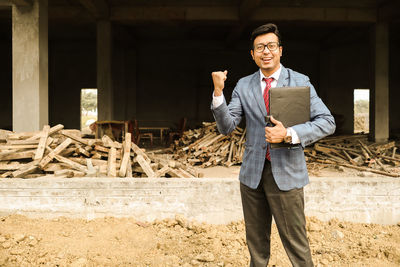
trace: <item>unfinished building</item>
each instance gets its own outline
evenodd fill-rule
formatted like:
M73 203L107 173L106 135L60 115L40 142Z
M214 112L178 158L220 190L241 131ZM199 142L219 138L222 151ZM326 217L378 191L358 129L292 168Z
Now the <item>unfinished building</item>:
M354 102L353 98L354 90L361 88L370 90L370 131L372 139L379 141L398 136L400 127L400 106L396 104L400 96L400 80L396 64L400 58L399 19L400 7L398 1L382 0L347 1L293 0L276 1L270 0L173 1L75 0L1 0L0 5L0 86L2 94L0 101L0 128L18 131L32 131L41 129L46 124L54 125L60 123L67 128L80 128L80 94L82 88L98 88L98 120L129 120L134 118L156 126L169 126L183 116L187 117L189 126L193 127L213 118L209 109L212 90L211 71L229 69L229 75L226 96L230 95L238 79L256 71L256 66L251 59L249 49L249 36L252 29L266 22L274 22L279 26L283 37L283 64L309 76L319 95L335 115L337 122L337 133L351 134L354 130L353 114Z

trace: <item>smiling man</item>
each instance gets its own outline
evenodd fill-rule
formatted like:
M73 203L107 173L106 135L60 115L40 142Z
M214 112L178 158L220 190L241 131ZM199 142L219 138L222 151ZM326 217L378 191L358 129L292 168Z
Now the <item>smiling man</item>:
M220 132L227 135L234 130L244 115L246 119L246 147L239 176L241 197L246 229L246 238L251 258L249 266L266 267L270 257L270 240L272 216L274 217L283 245L293 266L313 266L310 250L305 228L304 199L303 187L308 184L309 180L304 154L304 147L334 132L335 128L335 122L330 112L317 94L308 77L281 65L280 60L283 49L279 32L276 25L271 23L260 26L251 33L251 56L260 71L239 80L232 94L231 100L228 106L223 95L223 91L228 72L224 71L213 72L212 76L214 87L213 99L211 108ZM310 86L310 121L286 129L279 120L272 119L275 127L265 127L265 116L269 115L269 101L268 90L272 87L286 87L289 86ZM296 145L289 148L270 149L270 143L279 143L283 141Z

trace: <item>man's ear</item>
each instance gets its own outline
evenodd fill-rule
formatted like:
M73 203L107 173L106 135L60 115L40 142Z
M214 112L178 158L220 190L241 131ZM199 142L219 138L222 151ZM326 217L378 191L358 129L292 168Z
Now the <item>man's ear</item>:
M253 50L250 50L252 59L254 60L254 54Z
M280 52L280 56L281 56L283 55L282 51L283 53L283 47L281 45L279 48Z

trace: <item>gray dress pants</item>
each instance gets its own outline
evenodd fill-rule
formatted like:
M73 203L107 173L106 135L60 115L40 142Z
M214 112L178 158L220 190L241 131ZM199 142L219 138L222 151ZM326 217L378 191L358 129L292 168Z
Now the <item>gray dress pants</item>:
M274 217L280 237L286 252L293 266L306 267L313 266L309 244L306 233L306 224L304 210L304 195L303 188L295 189L288 191L281 191L276 184L272 174L270 162L266 159L261 181L257 189L251 189L240 182L240 188L244 217L247 243L250 254L250 267L267 267L270 256L270 240L272 216Z

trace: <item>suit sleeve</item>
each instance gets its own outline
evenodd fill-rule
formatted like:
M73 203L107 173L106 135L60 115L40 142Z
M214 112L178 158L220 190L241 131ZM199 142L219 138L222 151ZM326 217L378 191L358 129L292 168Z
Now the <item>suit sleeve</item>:
M215 108L211 104L211 109L214 117L217 124L217 127L220 133L226 135L230 134L236 127L240 122L243 116L243 112L242 105L239 95L238 90L238 86L236 86L232 94L232 98L228 106L225 99L222 104Z
M336 127L334 119L330 112L326 106L323 102L318 96L313 86L307 77L306 86L310 86L310 121L305 123L292 126L293 130L295 130L300 140L303 147L315 142L322 138L326 136L334 133Z

